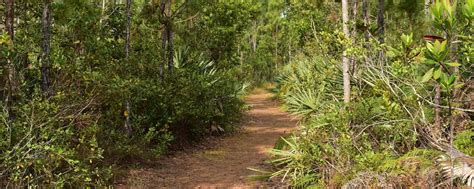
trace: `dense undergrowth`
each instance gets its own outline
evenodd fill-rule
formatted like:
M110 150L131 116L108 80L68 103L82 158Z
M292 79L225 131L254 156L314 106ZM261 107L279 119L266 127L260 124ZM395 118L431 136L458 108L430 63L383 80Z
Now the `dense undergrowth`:
M235 79L232 70L227 71L217 70L212 61L192 58L188 53L180 57L176 57L173 75L167 75L163 82L157 74L150 74L159 70L150 67L125 78L104 72L88 72L92 75L68 75L76 81L46 100L36 91L31 94L32 99L21 98L17 100L18 105L1 115L3 125L0 130L0 136L3 140L0 144L0 175L11 184L20 186L24 185L33 186L37 184L71 187L73 183L100 185L108 184L111 174L110 165L133 160L144 160L156 158L165 153L170 144L180 145L184 143L191 143L211 134L218 134L232 131L239 118L243 105L242 96L245 92L246 84ZM132 116L132 135L126 135L123 124L125 116ZM132 104L130 111L124 110L124 102ZM94 77L85 80L80 77Z
M107 186L114 183L114 170L118 167L129 166L136 162L153 160L168 152L169 148L192 144L211 135L219 135L234 131L244 106L242 97L251 85L263 80L270 73L263 59L254 58L248 43L242 43L241 39L249 36L249 17L257 15L255 8L248 3L238 1L217 3L184 1L166 5L174 12L173 16L160 13L160 3L156 1L134 2L128 11L125 1L67 1L24 1L15 3L15 38L7 32L0 34L0 60L2 64L2 99L0 118L0 187L15 188L29 187L78 188ZM51 36L49 57L50 67L46 66L44 16L48 4L52 15ZM173 38L167 42L175 45L161 46L164 38L160 35L168 19L175 19ZM49 79L48 88L44 87L45 78ZM5 11L7 4L1 4L0 10ZM235 52L238 45L241 52Z
M192 144L211 135L220 135L233 131L244 107L242 97L249 87L277 78L277 92L289 111L301 117L301 129L295 135L283 139L273 151L275 170L270 176L281 178L297 188L314 187L392 187L397 188L420 187L448 187L452 177L456 187L474 179L473 173L467 174L474 151L472 113L472 78L474 1L351 0L351 21L342 25L350 25L350 34L341 32L341 3L349 1L244 0L38 0L24 1L4 0L0 5L0 72L0 188L69 188L104 187L113 184L115 168L154 159L168 152L169 148ZM343 74L340 60L343 55L350 60L350 103L343 103Z
M282 139L272 151L274 170L263 175L273 178L278 178L296 188L371 188L450 187L450 177L453 177L455 186L460 187L464 184L471 185L474 178L471 165L474 146L473 138L474 135L472 117L469 113L472 109L472 67L472 27L467 26L472 22L471 12L474 5L471 0L459 5L460 16L455 20L458 39L458 49L451 50L440 41L423 42L420 35L406 34L390 39L390 33L386 34L388 42L381 44L375 39L363 42L350 41L337 31L314 31L315 35L292 61L281 70L277 82L277 93L288 111L300 117L300 130L293 135ZM349 46L347 51L356 63L351 69L351 102L347 104L343 102L343 89L341 63L342 46ZM444 116L441 134L437 135L433 102L436 82L441 82L444 99L441 103L447 106L442 110ZM438 3L433 5L434 30L439 33L455 31L446 29L446 24L449 17L445 11L454 9L447 4L442 6ZM449 161L450 152L443 147L437 148L433 144L448 142L450 125L454 125L454 147L461 151L460 156L453 158L453 165ZM460 61L446 64L457 68L455 76L449 76L433 63L433 59L439 61ZM448 107L452 90L456 90L456 102L451 104L459 109L452 111ZM457 86L449 87L449 77L456 78ZM459 57L454 60L446 57ZM454 175L450 175L452 166Z

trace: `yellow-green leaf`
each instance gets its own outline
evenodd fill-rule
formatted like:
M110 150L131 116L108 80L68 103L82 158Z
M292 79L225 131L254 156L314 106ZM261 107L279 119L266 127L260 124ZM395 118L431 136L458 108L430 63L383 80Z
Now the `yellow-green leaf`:
M464 83L458 83L460 84L456 84L454 88L458 89L463 87L464 85Z
M447 65L453 67L457 67L461 66L461 64L456 62L449 62L451 63L446 63Z
M434 70L434 68L432 68L427 72L426 72L422 78L421 82L423 82L423 83L428 81L432 78Z
M440 78L442 72L441 68L439 68L435 70L433 74L433 77L436 81L436 79Z

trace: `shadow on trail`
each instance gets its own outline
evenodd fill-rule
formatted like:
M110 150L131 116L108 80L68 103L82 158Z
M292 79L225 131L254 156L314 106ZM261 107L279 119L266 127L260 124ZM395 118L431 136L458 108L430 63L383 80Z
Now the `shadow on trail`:
M253 173L246 168L251 167L255 168L265 166L264 162L267 158L267 153L274 145L279 138L288 134L296 127L297 120L293 119L289 114L284 112L280 109L279 104L271 99L272 95L269 93L260 91L251 95L246 98L246 102L251 106L250 110L244 113L242 124L242 131L232 136L219 140L216 145L212 146L207 149L200 150L190 153L181 152L165 158L160 162L161 166L156 168L145 168L128 170L128 177L124 184L116 186L119 188L230 188L234 187L241 188L251 188L268 187L267 183L253 182L249 181L247 177Z

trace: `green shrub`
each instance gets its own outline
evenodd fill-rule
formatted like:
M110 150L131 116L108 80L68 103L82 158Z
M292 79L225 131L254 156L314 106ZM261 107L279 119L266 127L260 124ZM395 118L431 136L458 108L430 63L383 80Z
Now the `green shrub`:
M50 101L45 101L38 98L34 98L28 103L17 107L14 120L6 113L1 113L0 137L5 140L0 144L0 179L4 185L18 187L39 187L48 186L61 187L94 186L106 184L111 175L110 169L106 167L99 169L98 167L103 159L103 149L98 145L96 132L98 125L92 124L85 127L80 126L79 119L90 116L83 114L80 115L61 107ZM3 183L6 179L7 183Z
M471 156L474 156L474 131L472 130L466 130L456 135L454 142L454 144L456 147L456 148L465 153Z

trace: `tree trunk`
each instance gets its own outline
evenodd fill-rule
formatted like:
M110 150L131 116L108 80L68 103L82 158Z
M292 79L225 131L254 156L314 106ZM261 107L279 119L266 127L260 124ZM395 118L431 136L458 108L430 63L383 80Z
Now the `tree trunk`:
M441 139L442 135L442 123L443 125L442 119L442 115L441 108L438 106L436 106L435 109L435 120L434 127L432 130L433 136L437 138L437 139ZM437 105L441 105L441 88L439 84L438 83L435 87L435 92L434 103Z
M102 27L104 16L105 18L106 4L106 0L102 0L101 11L101 16L99 22Z
M253 52L255 53L257 48L257 43L258 27L257 22L258 21L254 20L253 25L254 32L253 32L251 40L251 44Z
M368 42L370 37L369 30L369 22L368 5L368 0L363 0L362 3L362 12L364 27L364 34L366 44ZM367 49L367 46L366 47Z
M357 1L359 0L352 0L351 3L351 14L350 19L351 17L353 21L351 29L351 35L353 44L356 44L357 42L357 29L356 25L358 8L358 4ZM356 74L357 70L357 64L356 60L354 56L350 57L350 65L352 68L352 75Z
M174 52L173 41L172 20L171 16L172 16L171 6L172 4L171 0L161 0L160 10L161 12L162 20L164 28L162 31L162 56L164 61L160 68L160 72L162 79L164 76L164 65L168 65L168 69L171 74L173 70L173 64Z
M279 44L278 37L279 29L278 25L276 25L275 30L273 37L275 45L274 54L275 58L277 58L278 54L278 42Z
M5 25L6 31L10 37L11 40L14 41L14 0L4 0L6 10L5 13Z
M4 97L4 101L6 110L9 117L10 118L12 118L10 107L12 102L13 92L16 87L15 80L14 81L15 70L13 64L13 58L10 53L7 59L7 70L6 87L5 92L6 90L6 94ZM6 11L5 12L5 28L7 33L8 33L12 46L14 45L14 15L15 17L14 10L14 0L5 0Z
M44 7L43 6L42 24L43 38L42 45L41 64L42 62L41 72L42 76L41 81L41 86L43 93L47 95L48 97L50 94L50 69L51 65L50 60L50 49L51 27L51 17L50 4L51 4L50 0L45 0L43 1Z
M350 102L350 93L351 91L349 70L350 66L349 67L350 62L346 52L344 49L343 56L342 66L343 70L343 82L344 100L345 104ZM349 13L348 0L342 0L342 11L343 27L343 31L345 35L348 40L350 37L350 33L348 24L349 22Z
M161 33L162 40L162 44L161 55L163 59L163 63L161 64L160 65L160 75L162 81L164 78L164 65L166 65L168 63L167 58L166 51L167 53L167 41L168 39L167 34L168 36L167 27L167 18L165 14L166 4L167 0L161 0L160 7L160 11L161 17L164 27L162 30L162 35Z
M171 18L168 23L167 31L167 35L168 39L167 38L168 44L168 69L170 73L173 73L174 61L174 40L173 42L174 35L172 25L172 23ZM170 19L171 17L171 12L170 14Z
M126 12L127 16L126 25L126 31L125 48L125 56L128 62L129 57L130 45L130 40L131 22L132 15L131 8L132 0L127 0L126 3Z
M291 35L288 40L288 64L291 63L292 59L292 47L291 43L292 45L292 40Z
M426 20L429 20L430 18L430 14L431 16L430 10L431 0L425 0L424 7L424 9Z
M378 40L380 44L384 43L385 25L384 17L385 9L385 0L379 0L378 7L377 20L378 32ZM383 67L384 66L386 61L385 53L382 49L380 52L379 50L379 62L378 60L379 66Z
M384 39L385 25L384 19L385 5L385 0L379 0L378 7L377 23L378 29L379 42L382 43L384 43Z
M132 12L131 8L132 4L132 0L127 0L126 3L126 12L127 16L126 25L126 30L125 49L125 59L129 64L130 44L131 22L132 16ZM125 106L126 112L124 113L125 119L124 128L127 135L128 136L132 135L132 130L130 121L131 113L131 109L130 100L125 101Z
M243 65L243 53L241 49L241 45L239 42L238 46L237 53L239 56L239 64L242 65Z

